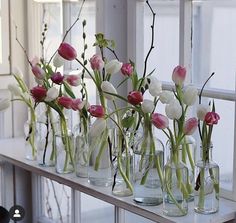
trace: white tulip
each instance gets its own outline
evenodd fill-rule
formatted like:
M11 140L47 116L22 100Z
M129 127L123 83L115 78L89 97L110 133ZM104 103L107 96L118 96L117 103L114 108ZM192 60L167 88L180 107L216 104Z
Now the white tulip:
M182 108L179 102L180 101L174 100L172 100L169 105L168 103L165 108L165 111L168 118L173 119L179 119L182 115Z
M184 92L183 95L183 101L186 105L190 106L194 104L196 102L198 94L198 92L197 88L191 85L190 85L186 87Z
M160 95L162 91L162 83L160 81L156 80L152 82L151 82L149 86L149 93L154 97L156 97Z
M9 84L8 86L8 90L12 92L11 93L15 96L20 96L22 92L21 91L18 85L16 84Z
M85 107L86 111L90 106L90 105L88 101L85 100L83 101L78 105L78 109L81 110Z
M117 94L117 92L114 86L108 81L103 81L101 85L101 87L102 91L107 92L108 92L108 93L104 93L105 98L107 98L109 100L113 100L114 96L113 98L113 95L107 94L109 93L116 94Z
M0 111L2 111L6 109L10 106L10 99L6 98L2 99L0 99Z
M159 98L162 103L165 104L169 104L174 98L174 94L170 91L164 90L166 91L162 91Z
M101 135L105 129L107 125L106 122L106 120L102 118L98 118L92 125L90 129L89 135L93 138L97 137Z
M59 95L59 92L57 88L53 87L49 88L51 89L48 89L46 96L45 101L48 102L55 100Z
M199 120L204 121L205 117L205 116L209 111L210 113L211 107L209 105L199 104L197 107L197 115L198 119L201 119Z
M114 74L120 71L121 68L123 64L116 59L110 61L106 64L105 65L105 69L108 74Z
M57 53L53 59L53 63L54 67L57 67L58 68L64 65L64 61L66 61Z
M151 113L154 109L154 105L153 101L146 99L144 99L142 105L141 103L141 108L144 113Z

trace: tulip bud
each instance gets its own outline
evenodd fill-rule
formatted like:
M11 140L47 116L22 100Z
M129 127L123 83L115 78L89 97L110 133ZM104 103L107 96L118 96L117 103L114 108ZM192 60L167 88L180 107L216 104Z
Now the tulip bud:
M113 95L107 94L110 93L115 94L117 94L117 92L113 85L108 81L103 81L101 85L101 87L102 91L107 92L108 92L108 93L104 93L104 97L108 99L108 100L112 100L114 99Z
M121 67L122 67L122 63L120 62L116 59L110 61L105 65L105 69L108 74L114 74L120 71Z
M210 112L210 108L211 109L209 105L199 104L197 108L197 116L199 120L204 121L205 117L208 112Z
M90 61L90 65L93 70L101 70L104 66L104 62L102 58L99 54L95 54L89 61Z
M100 118L104 117L105 113L103 106L99 105L91 105L88 110L90 114L94 117L96 117Z
M169 121L167 117L161 114L157 113L153 113L151 119L152 122L155 127L159 129L164 129L168 127L169 125Z
M144 99L142 105L141 103L141 108L144 113L149 113L153 112L154 108L154 104L153 101L146 99Z
M178 101L176 100L172 100L169 105L168 103L165 108L165 110L166 114L169 119L176 119L178 120L182 115L182 108Z
M63 58L57 53L53 59L53 66L57 68L58 68L64 65L64 61L65 62Z
M94 138L100 136L106 128L107 124L106 125L106 120L102 118L98 118L92 125L90 129L90 132L89 133L90 137Z
M218 124L218 120L220 120L220 116L215 112L208 112L206 115L204 120L206 124L210 126L213 125Z
M72 101L72 105L71 108L75 111L80 110L79 107L79 106L82 102L81 99L77 98L79 99L75 99Z
M38 65L36 65L32 67L32 71L36 78L40 80L44 79L45 75L46 75L44 70Z
M2 111L6 109L10 106L10 99L6 98L2 99L0 99L0 111Z
M49 88L47 92L46 97L44 100L47 102L50 102L54 100L59 96L59 92L57 88L53 87Z
M191 85L187 86L183 94L183 101L186 105L190 106L194 104L196 102L198 94L198 92L197 88Z
M89 102L85 100L86 101L82 101L79 105L78 103L78 109L81 111L84 107L87 111L88 110L90 106Z
M175 67L172 74L172 78L173 82L177 85L181 85L181 87L184 81L185 81L186 73L186 69L184 67L178 66L176 67Z
M141 103L143 100L143 96L141 92L137 91L133 91L129 93L127 97L129 103L133 105L137 105Z
M133 72L133 66L129 63L124 63L121 68L121 73L126 76L131 76Z
M16 84L9 84L8 86L8 90L11 91L14 96L21 96L21 92L22 93L18 85Z
M65 79L68 84L75 87L79 85L80 83L80 79L79 75L67 75Z
M55 72L57 73L53 73L51 77L52 82L59 85L62 84L63 80L64 80L64 76L63 75L62 76L60 72Z
M198 124L198 120L194 117L195 118L191 118L189 119L185 122L183 131L185 135L192 135L195 131L197 128Z
M46 96L47 92L47 89L41 86L37 86L35 87L30 90L31 94L35 101L35 102L39 102L43 101Z
M162 103L165 104L169 104L174 98L174 96L172 92L170 91L165 91L167 90L163 91L162 91L159 98Z
M59 48L58 51L59 55L63 58L70 61L74 60L77 56L77 52L76 51L70 44L64 42L62 43L61 43Z
M58 103L58 104L67 109L71 109L72 105L73 99L66 96L63 96L59 97L57 101Z

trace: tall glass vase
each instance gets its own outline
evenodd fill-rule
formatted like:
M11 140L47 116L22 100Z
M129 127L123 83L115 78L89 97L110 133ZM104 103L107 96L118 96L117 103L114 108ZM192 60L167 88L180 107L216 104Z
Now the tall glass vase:
M80 177L84 177L84 178L88 177L88 173L89 155L89 133L88 135L89 129L89 121L81 118L80 121L79 125L76 128L74 132L75 153L75 171L77 176Z
M163 172L164 151L163 153L164 148L162 142L155 137L153 135L152 129L144 128L143 135L136 144L134 152L134 201L141 205L146 205L150 206L162 204L162 185L163 177L162 170Z
M88 182L93 185L98 186L111 186L113 181L112 172L112 157L114 145L114 129L110 129L106 128L101 134L101 136L95 139L96 140L90 138L89 151L89 156L88 177Z
M116 134L114 150L113 155L113 178L112 193L117 196L123 197L127 196L131 196L133 193L132 179L133 175L133 170L132 166L133 160L133 154L129 147L128 143L128 139L129 133L126 134L128 135L124 135L118 130Z
M206 214L211 214L219 211L219 167L212 159L212 148L213 148L212 144L209 146L205 147L201 146L201 160L197 162L195 169L195 195L194 200L195 208L194 208L197 213Z
M58 130L55 136L56 150L56 172L61 173L69 173L74 171L74 138L72 133L68 128L68 121L64 117L60 117L59 125Z
M187 214L188 210L188 205L187 201L189 196L188 189L188 169L186 165L182 162L182 150L181 146L177 146L179 147L170 147L170 155L168 158L166 165L164 167L164 177L163 200L163 212L168 216L183 216Z
M35 138L36 132L36 123L30 119L26 121L24 125L25 143L25 158L29 160L35 160L37 155L37 150Z
M36 133L37 157L37 161L39 165L48 166L53 166L55 165L56 151L55 134L56 128L56 124L53 120L52 114L50 108L48 107L46 112L43 112L39 117L37 122L36 123L36 129L37 129Z

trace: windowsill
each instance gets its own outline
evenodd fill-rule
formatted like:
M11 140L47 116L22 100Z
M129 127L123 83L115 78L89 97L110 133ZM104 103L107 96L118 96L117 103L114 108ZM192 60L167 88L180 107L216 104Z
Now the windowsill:
M137 205L132 201L132 197L121 198L111 195L111 188L96 187L89 184L86 179L82 178L78 178L74 173L70 174L56 174L54 167L44 167L40 166L34 161L29 161L24 158L25 153L24 146L24 138L15 138L13 139L6 139L0 140L0 159L22 168L33 173L49 178L58 182L66 185L74 189L82 192L107 202L112 204L116 206L144 217L156 222L165 223L174 223L172 222L181 223L203 223L212 223L210 222L219 223L229 221L235 219L236 207L236 203L222 198L220 200L220 210L218 213L210 215L202 215L198 214L193 211L193 202L189 203L189 212L187 216L181 217L177 217L173 218L167 217L162 213L162 205L158 206L150 207L141 206Z

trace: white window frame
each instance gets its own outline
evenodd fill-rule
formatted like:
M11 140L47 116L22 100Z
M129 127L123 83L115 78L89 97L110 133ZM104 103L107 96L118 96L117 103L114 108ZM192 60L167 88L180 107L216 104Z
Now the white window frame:
M179 64L186 67L188 74L188 78L187 82L190 83L192 78L192 48L191 46L192 42L191 37L192 33L192 0L179 0L179 60ZM144 41L144 36L142 36L144 32L143 27L143 23L144 13L143 8L141 3L145 4L145 0L128 0L128 7L129 11L128 16L128 27L136 27L135 32L128 32L128 56L138 63L136 67L141 68L140 64L143 60L144 51L143 46L140 46ZM203 92L203 96L216 99L222 99L227 101L231 101L235 102L236 99L235 92L230 90L217 89L213 88L208 88ZM236 155L235 140L236 136L234 139L234 150L233 173L233 178L234 176L232 191L221 188L220 193L222 197L233 200L236 200L236 160L235 153ZM173 90L173 85L169 82L163 82L163 89L169 90ZM218 1L217 5L218 4L227 4L226 0L224 3ZM137 42L136 34L140 35L139 36L139 42ZM235 125L235 133L236 131L236 117L234 121ZM236 110L236 102L235 104L235 112ZM134 47L138 45L139 47ZM139 50L137 53L137 48Z

